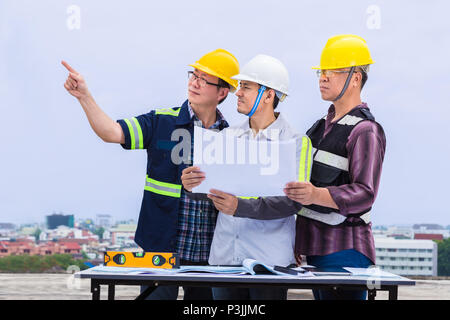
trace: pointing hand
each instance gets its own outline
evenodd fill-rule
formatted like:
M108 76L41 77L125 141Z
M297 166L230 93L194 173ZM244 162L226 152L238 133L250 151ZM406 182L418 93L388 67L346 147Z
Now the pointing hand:
M85 81L83 77L65 61L62 61L62 65L69 71L69 74L67 79L64 85L65 88L70 94L78 99L80 99L89 95L89 92Z

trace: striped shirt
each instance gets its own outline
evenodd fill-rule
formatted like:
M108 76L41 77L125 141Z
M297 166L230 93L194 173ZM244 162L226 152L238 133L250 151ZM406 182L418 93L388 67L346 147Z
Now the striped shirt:
M209 257L210 249L216 223L218 211L210 200L195 200L188 198L183 188L180 199L180 207L178 217L177 240L176 248L180 258L181 259L193 262L207 262ZM228 124L219 110L217 109L216 118L216 122L207 129L216 129L221 130L228 126ZM189 104L189 110L193 125L203 127L202 123L195 114ZM191 155L193 155L194 138L192 135L191 140ZM191 158L190 163L193 163Z

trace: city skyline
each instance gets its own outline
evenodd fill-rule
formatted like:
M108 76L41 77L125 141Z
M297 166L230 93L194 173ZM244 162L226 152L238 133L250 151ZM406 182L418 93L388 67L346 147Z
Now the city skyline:
M377 224L373 223L372 228L374 229L386 227L401 227L412 228L415 226L440 226L444 229L450 229L450 224L443 224L431 221L420 221L422 222L406 223L402 223L398 224L394 223ZM72 215L72 213L57 211L44 215L41 219L25 221L0 220L0 224L12 224L16 227L24 226L41 225L45 225L47 216L56 214L57 215ZM120 217L110 216L113 225L117 224L133 222L137 224L138 220L128 217ZM85 222L90 219L93 223L93 225L97 225L96 223L97 215L91 216L84 216L80 217L73 213L74 217L75 224ZM106 214L102 213L101 216Z

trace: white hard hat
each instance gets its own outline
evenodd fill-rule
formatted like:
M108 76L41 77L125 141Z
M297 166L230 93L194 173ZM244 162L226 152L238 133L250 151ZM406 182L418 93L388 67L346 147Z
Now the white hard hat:
M289 79L288 71L281 61L273 57L267 55L259 54L252 59L242 68L240 73L232 77L231 79L249 81L260 84L277 91L277 95L282 102L287 95L288 95Z

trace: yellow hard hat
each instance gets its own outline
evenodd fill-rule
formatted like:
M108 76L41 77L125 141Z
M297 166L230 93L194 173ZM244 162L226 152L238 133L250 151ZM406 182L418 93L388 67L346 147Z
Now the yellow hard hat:
M231 77L239 73L239 64L237 58L229 52L223 49L218 49L204 55L197 61L193 64L188 65L211 75L215 76L221 79L230 84L232 93L236 90L238 86L238 80L231 79Z
M362 37L349 34L339 35L329 38L322 52L319 66L312 67L312 69L336 69L373 64L374 62L371 57L366 41Z

